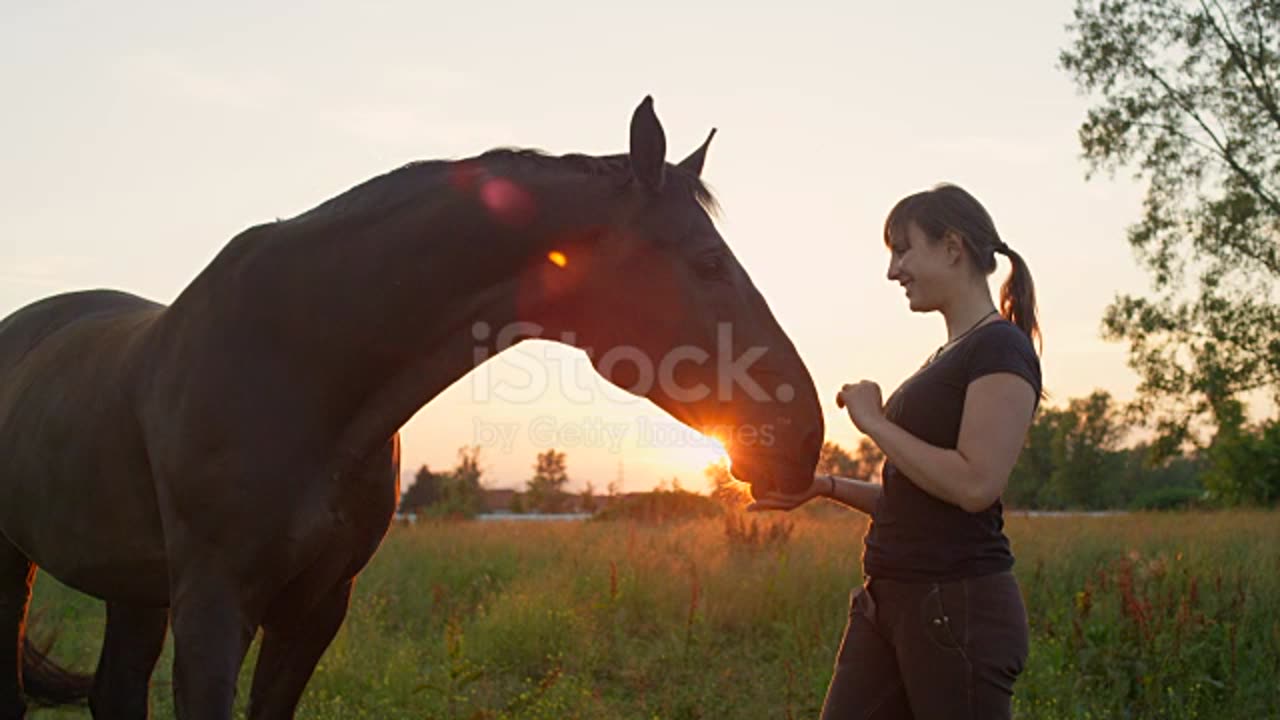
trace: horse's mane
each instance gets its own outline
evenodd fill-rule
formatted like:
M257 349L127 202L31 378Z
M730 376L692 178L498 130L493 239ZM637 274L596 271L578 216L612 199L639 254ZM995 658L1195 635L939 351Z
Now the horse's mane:
M550 168L568 169L592 176L626 178L631 176L630 156L626 154L599 156L573 153L559 156L551 155L537 149L517 148L495 148L480 155L477 159L482 160L487 159L504 160L529 163ZM701 178L686 171L675 165L667 164L666 182L676 182L686 190L710 213L718 215L719 207L714 194Z
M574 172L594 177L626 179L631 176L630 158L626 154L599 156L581 154L551 155L535 149L511 148L496 148L469 159L457 161L434 160L414 161L362 183L285 222L338 221L372 213L386 212L410 201L421 201L423 194L447 180L452 168L460 164L492 162L531 165L553 170ZM668 184L674 182L691 194L702 207L712 214L718 214L718 204L712 192L700 178L668 163L666 176Z
M630 173L629 156L624 154L604 156L596 156L574 153L558 156L552 155L538 149L502 147L492 149L480 155L477 160L489 159L503 161L523 162L556 169L568 169L594 176L622 176Z

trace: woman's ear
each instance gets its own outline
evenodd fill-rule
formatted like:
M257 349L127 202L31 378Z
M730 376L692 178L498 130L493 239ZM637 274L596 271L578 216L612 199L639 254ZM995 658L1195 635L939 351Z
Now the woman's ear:
M944 232L942 240L944 249L948 259L948 263L953 265L959 263L963 260L966 251L964 238L957 232L953 230L948 230Z

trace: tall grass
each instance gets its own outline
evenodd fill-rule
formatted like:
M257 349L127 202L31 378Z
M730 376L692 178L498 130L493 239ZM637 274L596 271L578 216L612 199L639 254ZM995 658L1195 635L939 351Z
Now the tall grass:
M322 661L298 712L301 718L444 718L468 720L594 718L816 718L847 615L849 591L858 584L862 517L849 512L839 517L795 517L790 527L747 532L741 524L706 519L667 527L624 523L458 523L396 528L359 581L349 620ZM1280 704L1280 513L1224 512L1198 514L1009 518L1008 529L1018 556L1016 571L1030 610L1032 656L1015 689L1016 715L1025 718L1157 718L1278 717ZM41 628L59 627L58 657L85 667L96 657L102 619L101 607L45 578L36 589ZM156 718L171 718L168 650L156 675L153 704ZM87 716L82 710L37 713L47 718Z

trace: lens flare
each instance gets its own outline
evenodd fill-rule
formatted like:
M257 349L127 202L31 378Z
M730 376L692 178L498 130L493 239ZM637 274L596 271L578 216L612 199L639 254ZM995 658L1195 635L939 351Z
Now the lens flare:
M524 227L531 223L536 213L536 205L533 197L528 191L509 179L500 177L485 179L479 187L480 200L496 220L510 227Z

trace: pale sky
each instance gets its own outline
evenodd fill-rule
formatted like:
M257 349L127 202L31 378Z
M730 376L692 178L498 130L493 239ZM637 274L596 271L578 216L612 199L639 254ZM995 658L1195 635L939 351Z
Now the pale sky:
M986 204L1005 240L1026 258L1037 284L1044 335L1044 382L1057 403L1103 388L1123 400L1132 397L1137 377L1125 366L1125 348L1099 339L1102 310L1120 292L1145 292L1148 285L1125 240L1125 227L1138 218L1142 186L1127 175L1086 181L1075 132L1089 104L1056 66L1073 2L795 2L775 4L657 2L621 7L599 2L383 3L216 3L193 10L184 3L9 3L0 30L0 315L62 291L108 286L169 303L234 234L251 225L298 214L366 179L412 160L467 157L500 145L603 154L626 151L629 114L644 95L653 94L674 162L698 145L712 126L719 128L703 173L725 208L719 227L809 367L827 410L828 439L852 448L858 434L830 400L843 382L878 380L886 395L946 338L940 315L912 315L899 288L884 278L888 257L879 237L884 216L898 198L941 181L958 182ZM452 466L458 447L481 440L488 485L523 486L538 452L552 446L567 452L571 489L589 480L601 489L623 469L625 489L647 489L676 475L687 488L705 489L701 469L718 452L645 441L656 423L671 422L651 404L600 391L583 356L563 346L532 342L522 347L554 378L565 368L596 389L585 403L557 387L524 403L485 398L470 375L428 404L402 431L405 474L425 462L437 470ZM1008 273L1003 258L992 288ZM510 367L492 367L497 382Z

